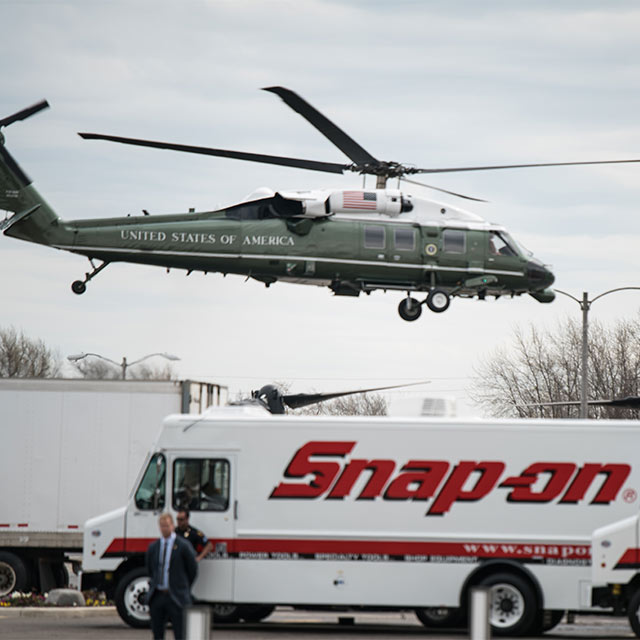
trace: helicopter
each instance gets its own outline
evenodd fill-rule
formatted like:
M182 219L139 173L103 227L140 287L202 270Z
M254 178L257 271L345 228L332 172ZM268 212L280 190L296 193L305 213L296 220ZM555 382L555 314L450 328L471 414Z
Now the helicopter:
M387 187L390 178L474 201L482 200L409 179L415 174L423 174L536 167L636 162L640 160L616 160L438 168L421 168L395 162L378 160L298 94L284 87L266 87L309 122L352 161L345 164L186 145L92 133L78 133L85 140L104 140L118 143L257 162L337 174L348 172L376 176L375 189L360 188L299 191L259 189L242 201L218 210L159 215L144 215L68 221L60 220L7 150L0 130L0 208L13 213L0 224L5 235L87 256L92 269L70 286L75 294L84 294L88 283L112 262L138 263L194 271L243 275L269 286L277 281L327 287L337 296L357 296L377 290L403 292L397 311L406 322L420 318L423 304L436 314L447 310L453 297L486 299L528 294L543 304L554 300L552 271L512 238L506 228L461 208ZM31 116L50 105L45 100L0 120L0 129Z

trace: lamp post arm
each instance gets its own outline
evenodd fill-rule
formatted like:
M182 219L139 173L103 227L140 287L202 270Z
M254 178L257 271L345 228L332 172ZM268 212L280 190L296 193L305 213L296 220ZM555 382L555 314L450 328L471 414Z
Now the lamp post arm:
M575 301L582 306L582 301L569 293L566 292L558 289L554 289L555 292L566 296L570 298Z
M162 353L158 352L158 353L149 354L135 361L127 363L127 366L132 366L152 357L159 356L171 361L179 360L179 358L166 353Z
M121 364L113 360L96 353L89 352L87 353L83 353L81 357L73 357L72 360L78 360L83 359L89 356L98 358L106 361L120 368Z
M616 288L605 292L601 294L600 294L591 300L591 303L599 299L600 298L612 293L619 291L630 290L640 290L640 287L619 287L621 288Z

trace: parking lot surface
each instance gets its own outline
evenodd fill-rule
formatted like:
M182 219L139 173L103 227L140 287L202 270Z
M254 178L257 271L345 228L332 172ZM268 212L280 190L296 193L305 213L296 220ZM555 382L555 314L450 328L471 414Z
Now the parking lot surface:
M298 611L286 608L280 608L263 622L255 624L217 625L213 627L211 636L212 640L256 640L282 638L301 638L305 640L325 639L329 636L337 640L350 638L367 639L424 637L433 640L452 640L469 637L465 630L429 630L423 627L412 613L337 613ZM7 610L0 610L0 637L4 640L46 640L91 638L91 640L139 640L151 638L149 629L132 629L124 624L112 608L107 611L93 612L88 611L79 617L80 611L65 615L55 611L33 612L23 615ZM576 616L575 623L567 624L565 619L556 628L540 637L546 639L577 638L609 640L635 637L626 619L606 616ZM165 638L173 639L172 631L168 631Z

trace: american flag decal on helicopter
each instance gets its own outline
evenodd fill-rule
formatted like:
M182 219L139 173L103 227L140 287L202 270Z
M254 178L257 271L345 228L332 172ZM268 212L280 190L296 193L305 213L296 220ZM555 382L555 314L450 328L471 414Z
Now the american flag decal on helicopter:
M377 197L375 192L351 191L343 191L343 208L364 209L368 209L375 210L377 206Z

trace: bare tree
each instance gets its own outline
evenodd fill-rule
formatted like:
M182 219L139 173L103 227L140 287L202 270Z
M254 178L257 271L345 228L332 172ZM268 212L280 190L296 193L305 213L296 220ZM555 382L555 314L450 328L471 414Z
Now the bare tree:
M500 349L475 368L476 378L471 396L487 413L498 416L539 417L578 417L580 407L574 406L539 407L536 403L580 400L581 341L581 327L577 322L567 319L559 324L555 330L539 330L532 326L526 331L517 328L514 334L514 343L510 350ZM608 328L597 322L590 325L588 358L589 380L588 399L594 400L618 398L630 395L638 395L640 380L640 317L633 320L622 320ZM640 415L639 410L607 407L592 407L588 409L592 418L624 418L637 419Z
M330 401L318 403L314 405L293 411L290 413L308 415L323 415L346 416L362 415L367 416L382 416L387 415L387 405L383 395L372 393L365 393L346 396Z
M11 327L6 329L0 328L0 377L20 377L24 378L31 377L45 378L57 376L60 368L60 357L55 351L47 347L41 339L33 339L26 336L21 330L19 334L15 328Z

